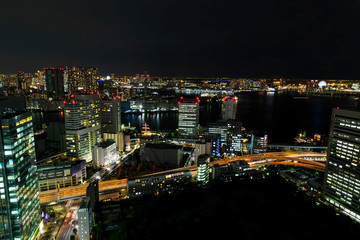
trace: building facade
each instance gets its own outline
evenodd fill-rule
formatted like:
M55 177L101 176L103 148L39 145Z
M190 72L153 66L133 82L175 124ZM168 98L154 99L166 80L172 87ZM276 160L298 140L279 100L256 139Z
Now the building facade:
M78 227L79 225L78 232L79 240L90 240L90 237L93 225L93 213L91 205L90 197L84 197L82 201L78 210Z
M60 99L64 98L64 69L60 68L61 69L49 68L44 68L45 81L46 85L46 89L47 97L49 98L56 99Z
M71 93L76 93L77 91L84 90L88 92L93 92L97 91L97 86L98 70L97 68L89 67L78 67L74 66L72 67L66 67L66 89Z
M237 98L233 97L227 97L223 99L222 112L222 119L225 121L229 120L233 120L236 118L237 104Z
M100 167L100 166L104 166L112 164L118 161L119 159L119 153L115 142L111 140L109 140L95 145L92 152L93 156L93 164Z
M359 221L360 221L360 112L340 109L334 109L332 115L330 134L327 156L327 161L325 173L323 190L326 201L340 209L345 213Z
M207 184L209 181L209 177L210 177L209 173L210 165L210 155L205 154L198 156L197 165L197 179L198 185L202 186Z
M230 120L227 123L228 128L227 143L228 151L229 153L238 154L241 152L242 134L242 124L243 123Z
M104 141L109 140L114 140L119 150L122 151L124 150L124 137L121 131L121 101L120 97L113 97L115 98L101 99L101 130Z
M264 153L266 152L267 144L268 139L266 134L264 135L258 135L252 134L251 140L251 144L250 146L252 155L253 154L257 154Z
M58 188L73 186L79 185L85 182L86 178L86 160L78 160L76 161L70 161L61 163L53 164L39 165L37 170L38 174L39 187L40 191L45 191L52 190Z
M199 122L199 101L198 99L194 100L187 100L181 99L179 102L179 115L178 126L178 130L181 135L190 136L196 136L198 128Z
M0 239L30 239L39 234L39 225L41 221L40 214L40 207L38 185L36 170L36 164L35 145L32 116L30 112L25 112L25 100L21 99L5 100L0 101L0 183Z
M100 143L101 139L100 112L100 97L97 95L73 95L73 98L65 104L65 110L64 108L65 116L66 144L67 148L67 155L70 160L84 159L88 162L92 160L92 149L95 144Z
M103 133L117 133L121 131L121 99L119 98L109 98L107 99L102 99L101 102L101 128Z

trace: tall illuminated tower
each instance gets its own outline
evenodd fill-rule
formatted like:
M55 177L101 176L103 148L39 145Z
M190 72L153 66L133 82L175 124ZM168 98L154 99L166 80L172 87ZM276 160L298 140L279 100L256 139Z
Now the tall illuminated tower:
M198 97L194 100L187 100L182 97L178 103L179 105L179 115L178 126L178 130L181 135L190 136L194 136L198 133L197 132L199 121L199 103L200 101Z
M324 196L327 201L355 219L360 222L360 111L354 111L339 109L334 109L332 115L329 143L327 155L327 161L324 182Z
M68 158L72 160L83 159L88 162L92 160L92 147L101 141L100 108L100 97L97 95L71 95L72 97L69 101L65 103L65 123L67 154Z
M40 214L40 208L38 184L38 179L36 173L36 161L34 135L32 117L31 113L25 111L25 102L23 98L15 98L17 99L4 100L0 101L0 198L0 239L31 239L39 234L39 225L41 221Z
M229 120L233 120L236 118L237 102L237 97L227 97L223 99L222 114L222 119L225 121Z

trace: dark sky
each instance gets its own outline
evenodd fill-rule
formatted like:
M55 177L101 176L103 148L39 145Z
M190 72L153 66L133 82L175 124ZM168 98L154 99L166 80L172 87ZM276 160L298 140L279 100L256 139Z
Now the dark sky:
M240 77L281 77L360 79L360 1L274 0L223 1L201 0L156 0L142 1L132 0L96 1L92 0L36 1L11 0L2 2L0 8L0 73L13 73L18 70L33 72L44 67L83 66L98 66L101 74L117 73L122 75L140 73L146 70L152 75L171 76L200 76L215 77L219 76Z

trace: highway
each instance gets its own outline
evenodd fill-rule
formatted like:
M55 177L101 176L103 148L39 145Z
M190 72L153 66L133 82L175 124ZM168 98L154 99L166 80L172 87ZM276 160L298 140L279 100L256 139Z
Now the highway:
M260 154L248 155L214 161L209 164L213 166L214 164L225 165L231 162L239 160L244 160L248 162L250 166L255 168L260 166L269 165L290 165L299 166L325 171L326 153L302 152L270 152ZM85 196L88 183L77 186L69 187L40 192L40 203L45 203L63 201L83 196ZM99 184L99 190L100 192L112 190L119 190L123 188L127 188L127 179L101 181L101 177ZM189 167L184 167L156 173L144 175L145 176L149 176L159 174L163 174L185 170L191 170L193 175L197 175L197 166L191 166Z

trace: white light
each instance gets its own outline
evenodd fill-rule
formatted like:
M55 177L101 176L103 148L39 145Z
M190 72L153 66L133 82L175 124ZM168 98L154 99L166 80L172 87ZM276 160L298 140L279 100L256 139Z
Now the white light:
M327 85L326 81L320 81L318 85L320 89L321 88L327 86Z
M106 80L110 80L111 78L112 77L108 76L107 75Z

